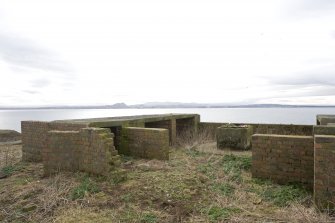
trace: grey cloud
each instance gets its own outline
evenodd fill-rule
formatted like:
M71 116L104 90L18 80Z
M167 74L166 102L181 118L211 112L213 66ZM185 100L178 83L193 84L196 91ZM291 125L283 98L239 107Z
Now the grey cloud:
M31 68L43 70L47 70L61 72L71 72L72 70L69 64L61 59L53 53L37 45L33 42L26 39L14 36L10 36L6 35L0 33L0 57L6 62L12 66L17 66L25 68Z

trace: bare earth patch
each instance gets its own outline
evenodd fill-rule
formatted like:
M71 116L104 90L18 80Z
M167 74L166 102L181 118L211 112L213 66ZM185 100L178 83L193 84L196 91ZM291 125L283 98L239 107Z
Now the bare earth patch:
M27 163L19 163L14 165L10 177L0 180L0 221L5 222L147 222L335 222L332 218L325 213L321 213L313 206L311 193L298 185L289 185L283 186L251 178L251 152L239 152L217 151L213 142L201 142L171 150L170 161L145 160L123 157L125 170L128 176L126 180L119 180L90 176L84 173L60 173L47 178L43 178L43 168L41 164Z

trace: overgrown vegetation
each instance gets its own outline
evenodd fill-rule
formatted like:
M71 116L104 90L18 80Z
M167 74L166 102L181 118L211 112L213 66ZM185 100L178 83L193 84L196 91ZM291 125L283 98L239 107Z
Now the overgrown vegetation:
M7 222L145 222L149 223L160 222L329 222L333 220L328 215L320 213L313 206L310 192L297 185L278 185L265 180L251 179L251 152L234 152L218 151L214 143L201 140L197 143L172 150L169 161L146 160L123 157L124 166L128 179L116 182L104 178L91 176L83 173L61 173L47 178L43 177L43 169L41 164L27 163L21 164L22 168L14 171L11 167L7 170L13 175L0 181L0 222Z
M90 193L96 193L100 191L100 190L95 182L90 178L86 175L85 175L82 180L80 184L72 190L71 197L72 200L80 199L84 198L84 196L89 194Z

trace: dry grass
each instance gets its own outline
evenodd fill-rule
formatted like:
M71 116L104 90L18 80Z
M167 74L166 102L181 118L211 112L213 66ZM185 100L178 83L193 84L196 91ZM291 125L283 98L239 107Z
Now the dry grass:
M125 168L128 176L128 180L116 184L103 178L88 176L83 173L60 173L51 177L43 178L43 169L41 164L35 164L19 163L10 177L0 180L0 221L7 222L150 222L313 222L334 222L332 218L314 208L312 201L311 194L303 189L277 185L270 182L252 179L250 171L250 152L242 152L220 151L216 150L216 145L205 137L199 138L197 142L192 141L172 150L169 161L134 159L124 156ZM73 197L74 192L78 192L81 196Z
M16 164L16 163L20 162L22 155L22 145L18 144L20 145L5 144L3 143L1 144L0 145L0 169L7 166L11 166Z

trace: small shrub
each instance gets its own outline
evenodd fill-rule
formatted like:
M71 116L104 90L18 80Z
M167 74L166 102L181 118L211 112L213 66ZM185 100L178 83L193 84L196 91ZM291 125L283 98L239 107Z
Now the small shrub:
M227 207L222 208L220 207L214 206L209 209L208 214L210 221L214 222L221 221L222 221L228 218L235 213L237 213L241 212L241 210L237 208Z
M73 189L71 196L72 200L80 199L84 198L85 194L88 193L96 193L100 191L100 190L95 182L93 182L88 176L84 177L80 185Z

